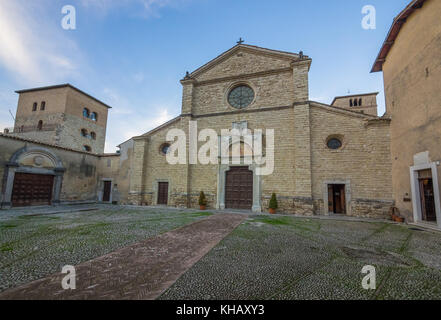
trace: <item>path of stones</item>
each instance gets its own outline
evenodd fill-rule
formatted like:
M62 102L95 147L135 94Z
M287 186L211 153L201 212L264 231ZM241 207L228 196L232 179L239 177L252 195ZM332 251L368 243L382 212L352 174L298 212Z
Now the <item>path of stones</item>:
M248 216L235 214L218 214L183 227L119 250L104 256L76 266L76 290L63 290L61 283L66 274L56 274L48 277L2 293L0 299L23 300L84 300L88 299L99 300L117 299L146 300L152 300L158 297L167 289L183 274L237 227Z

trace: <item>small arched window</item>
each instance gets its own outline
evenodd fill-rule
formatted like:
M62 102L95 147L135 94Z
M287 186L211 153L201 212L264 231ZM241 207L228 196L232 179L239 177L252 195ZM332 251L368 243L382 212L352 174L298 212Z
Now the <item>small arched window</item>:
M362 106L362 99L360 97L359 102L359 104L357 105Z
M86 129L81 129L81 134L83 137L87 137L88 132L87 131Z
M95 132L91 132L90 135L91 139L96 140L96 133Z
M94 121L97 121L97 116L98 118L97 113L93 112L92 112L90 116L90 119Z
M358 102L357 99L354 99L354 107L357 107L358 106Z
M36 101L33 105L32 111L34 112L37 111L38 104Z
M38 123L37 129L38 131L42 131L43 127L43 122L41 119Z
M89 118L90 114L90 111L86 108L84 108L83 111L83 117L88 118Z
M84 145L83 148L83 150L87 152L91 152L92 150L90 146L86 145Z
M350 107L354 106L353 105L353 101L354 100L350 99Z
M46 102L44 100L42 103L41 101L41 106L40 110L43 111L44 111L46 106Z

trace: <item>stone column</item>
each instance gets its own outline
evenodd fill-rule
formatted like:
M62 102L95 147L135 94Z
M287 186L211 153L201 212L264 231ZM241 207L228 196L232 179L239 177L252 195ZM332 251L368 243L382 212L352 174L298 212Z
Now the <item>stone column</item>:
M307 59L303 60L300 60L293 62L292 67L293 67L294 87L294 103L303 103L309 100L309 71L311 63L311 59Z
M182 115L191 115L193 112L193 102L194 88L195 80L194 80L190 78L189 79L185 79L180 82L183 86L182 107Z
M9 163L7 164L6 165L6 172L7 170L6 177L7 177L4 194L3 201L1 204L1 208L6 209L8 209L12 207L12 197L13 187L16 169L20 166L16 163Z
M137 205L141 205L143 200L144 185L145 173L146 175L145 168L146 154L148 147L148 137L144 136L133 138L134 142L133 155L133 167L131 171L129 197L129 201Z
M65 170L64 168L58 168L54 169L55 174L53 192L53 197L52 204L56 206L60 204L61 191L63 178Z
M295 105L294 110L294 163L295 195L294 193L295 210L300 213L305 214L313 214L312 191L312 181L311 156L310 107L308 103L304 104Z

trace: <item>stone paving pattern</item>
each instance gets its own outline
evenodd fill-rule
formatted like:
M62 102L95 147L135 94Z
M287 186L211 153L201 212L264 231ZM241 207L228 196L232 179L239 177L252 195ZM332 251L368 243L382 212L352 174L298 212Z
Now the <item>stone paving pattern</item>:
M53 299L85 300L110 299L114 300L131 299L140 299L151 300L156 298L171 285L187 270L244 220L247 216L239 215L215 215L205 219L125 248L77 266L76 271L77 286L75 290L64 290L61 286L62 279L66 275L58 274L0 294L0 299L42 299L46 300Z
M441 299L441 234L436 232L412 230L408 227L381 222L366 222L307 219L284 217L252 216L193 267L159 298L164 300L179 299L215 300L220 299L284 299L342 299ZM361 284L364 276L360 271L367 264L376 266L377 278L377 290L369 291L363 290Z
M33 281L61 271L64 265L76 265L104 255L129 245L140 242L152 237L209 216L210 213L190 211L173 210L157 208L153 209L107 206L92 206L88 209L100 209L96 211L86 211L68 212L74 210L88 210L85 206L75 207L64 206L59 208L38 208L2 211L0 213L0 270L0 291ZM57 215L53 212L62 212Z
M306 217L252 215L185 273L173 284L173 280L162 282L168 289L158 298L163 299L400 299L441 299L441 233L389 222L339 217ZM69 264L76 265L124 247L135 248L134 243L147 242L157 235L208 217L210 213L161 208L147 208L100 206L97 211L43 215L44 209L35 210L36 216L15 209L9 219L0 220L0 290L14 287L59 272L62 266ZM377 290L367 292L361 288L361 268L369 263L377 267ZM158 254L173 245L173 241L162 248L158 247ZM134 283L148 283L140 277ZM124 296L108 294L107 299ZM124 285L120 290L129 290ZM237 217L244 212L236 212ZM137 298L147 298L141 294ZM61 285L58 278L56 284Z

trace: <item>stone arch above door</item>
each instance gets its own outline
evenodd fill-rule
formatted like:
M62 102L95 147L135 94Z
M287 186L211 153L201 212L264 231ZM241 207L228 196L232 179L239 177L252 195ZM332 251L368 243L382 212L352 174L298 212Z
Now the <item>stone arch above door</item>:
M30 148L26 147L17 151L11 158L9 164L16 164L20 166L26 167L30 167L52 169L57 169L55 168L63 169L63 165L61 159L54 153L50 150L45 148L37 147L32 147Z
M10 208L12 205L12 196L15 177L16 173L22 174L39 175L54 176L51 200L52 205L58 205L60 202L60 198L62 181L65 170L62 162L59 156L51 150L41 147L25 147L15 152L8 163L5 164L4 187L1 208Z

